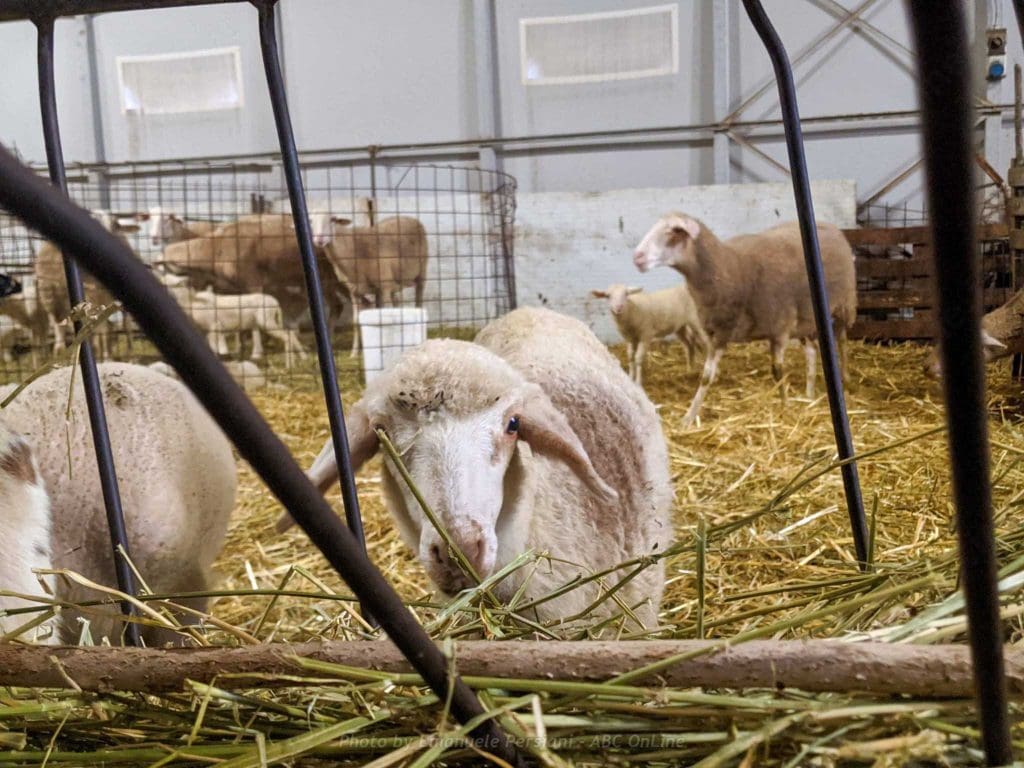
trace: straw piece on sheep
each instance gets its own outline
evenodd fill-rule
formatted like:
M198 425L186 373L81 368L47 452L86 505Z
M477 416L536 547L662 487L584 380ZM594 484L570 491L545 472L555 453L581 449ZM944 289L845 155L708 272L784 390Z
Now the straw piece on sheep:
M686 361L689 368L697 350L707 351L709 342L701 326L694 300L684 283L672 287L644 294L643 288L614 284L603 290L596 289L591 292L594 297L607 299L612 317L620 334L626 342L629 375L637 384L642 386L643 366L649 346L652 342L670 335L677 335L686 349Z
M143 366L106 362L98 367L133 563L150 588L161 593L202 591L210 587L209 569L222 547L235 498L237 471L230 444L206 412L184 385ZM76 379L69 420L64 419L70 391L71 368L61 368L32 382L3 411L4 422L31 446L52 504L52 557L55 568L72 570L101 585L116 586L116 578L92 438L80 377ZM118 638L122 623L115 607L88 613L93 639ZM98 598L95 592L64 579L57 579L56 597L74 603ZM78 611L62 611L62 638L73 643L79 635ZM178 637L165 630L143 628L143 636L151 646ZM204 610L206 598L181 600L187 607ZM0 398L11 390L0 387ZM194 620L182 615L183 623Z
M528 575L520 569L502 582L494 593L505 601L523 587L523 603L546 596L570 580L666 549L673 535L668 515L672 497L665 442L655 408L591 331L579 321L544 309L521 308L484 327L474 343L434 339L407 353L392 369L374 380L348 413L347 426L353 466L358 468L378 451L376 428L384 429L405 461L415 484L479 576L487 577L527 550L551 554ZM441 591L450 595L470 585L388 458L383 462L382 485L385 501L405 542L416 552L429 577ZM655 627L664 583L663 565L658 561L624 584L616 594L646 628ZM600 601L601 587L590 582L528 610L531 619L557 623ZM310 470L310 478L323 492L337 480L338 470L330 440ZM594 609L593 617L608 617L620 611L611 598ZM609 589L626 574L621 569L603 579ZM291 522L286 515L278 526L282 529Z
M700 384L684 420L685 425L692 424L715 377L723 351L729 343L765 339L770 342L773 378L782 380L784 351L791 337L803 340L806 357L807 397L813 397L816 371L816 327L798 222L787 222L755 235L741 235L721 242L701 221L682 213L670 213L660 218L642 239L634 254L634 265L642 272L660 266L669 266L683 274L699 311L700 320L712 343ZM846 333L855 321L857 299L853 252L841 231L833 225L819 222L817 230L830 310L839 346L841 370L846 377Z
M25 440L6 425L4 417L0 416L0 591L45 597L55 592L53 575L36 576L33 569L52 570L51 540L51 513L49 500L33 452ZM34 617L30 614L22 617L2 615L5 610L39 605L32 600L0 595L0 634L11 632ZM45 627L40 627L42 642L54 644L59 640L53 630L46 636Z

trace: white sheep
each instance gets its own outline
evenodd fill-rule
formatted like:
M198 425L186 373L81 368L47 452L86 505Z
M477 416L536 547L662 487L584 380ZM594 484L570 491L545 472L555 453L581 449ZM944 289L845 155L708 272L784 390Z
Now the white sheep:
M132 559L143 580L155 593L199 592L210 588L209 569L223 545L235 497L237 472L230 444L207 413L184 385L143 366L108 362L98 366ZM69 399L71 368L61 368L32 382L1 412L6 427L21 434L32 449L52 505L52 561L56 569L69 569L103 585L116 586L112 551L80 375L76 379L69 420L64 419ZM97 642L104 636L116 641L121 623L116 607L88 610L92 635ZM64 579L56 580L56 597L75 603L98 598L96 592ZM76 619L78 611L63 610L61 635L65 642L74 642L81 629ZM175 637L172 633L146 628L142 634L150 645ZM206 598L190 598L180 603L203 611ZM1 399L12 387L0 388Z
M641 272L660 266L670 266L684 275L711 343L700 384L684 420L684 426L695 422L703 401L716 376L721 355L728 343L764 339L770 341L773 378L782 380L784 351L791 337L804 343L807 375L806 395L814 397L817 333L798 222L787 222L755 235L741 235L721 242L701 221L682 213L669 213L659 219L639 243L632 261ZM818 222L817 231L832 319L839 346L841 370L846 377L846 332L855 322L857 301L853 251L840 230L832 224Z
M688 368L697 350L707 351L709 342L700 322L695 304L684 282L683 283L666 289L644 294L640 287L628 287L622 284L613 284L603 290L596 289L591 292L594 297L607 299L612 317L621 335L626 342L629 375L637 384L642 386L643 367L649 345L654 341L670 335L677 335L684 345Z
M510 575L493 591L504 601L523 588L521 605L546 595L576 577L611 568L624 561L664 551L673 537L668 515L672 497L665 441L655 408L588 328L576 320L544 309L520 308L484 327L474 343L434 339L410 351L368 386L361 399L348 410L347 425L353 467L358 469L378 451L376 428L383 428L402 456L418 488L481 578L490 575L527 550L550 553L551 560ZM383 496L405 542L415 551L431 579L443 593L453 594L469 584L389 460L383 461ZM623 586L616 594L647 629L655 627L663 588L663 567L659 560ZM600 598L602 588L591 582L527 610L531 619L555 623L579 612ZM338 479L338 469L329 440L308 474L322 493ZM609 599L595 610L594 617L610 617L621 610ZM625 573L621 569L603 579L605 589L615 586ZM291 522L286 514L278 525L283 530Z
M4 418L0 414L0 591L29 596L51 597L55 592L55 581L52 575L41 576L34 574L33 570L52 570L50 501L29 444L5 424ZM0 635L12 632L35 617L33 613L20 616L4 616L4 610L39 606L38 601L0 594ZM42 642L53 644L59 642L54 628L41 626L37 633Z
M185 241L207 235L219 226L219 222L194 220L187 219L171 210L158 205L150 208L148 214L137 214L137 220L148 222L148 235L153 246L163 246L173 243Z

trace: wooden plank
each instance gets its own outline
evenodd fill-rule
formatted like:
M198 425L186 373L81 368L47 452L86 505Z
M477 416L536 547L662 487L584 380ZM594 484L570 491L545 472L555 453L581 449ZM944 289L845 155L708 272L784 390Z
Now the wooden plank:
M916 256L908 259L870 258L858 258L855 264L857 277L887 277L896 278L929 277L933 274L934 265L930 258Z
M898 309L904 307L930 306L933 302L930 291L925 291L910 289L898 289L894 290L878 290L866 291L858 294L858 309Z
M930 227L924 226L914 227L882 228L867 228L847 229L841 230L851 246L865 245L892 246L928 242L931 238Z
M858 320L854 325L849 334L851 338L879 340L886 339L932 339L935 334L935 320L929 317L920 318L916 316L911 320Z

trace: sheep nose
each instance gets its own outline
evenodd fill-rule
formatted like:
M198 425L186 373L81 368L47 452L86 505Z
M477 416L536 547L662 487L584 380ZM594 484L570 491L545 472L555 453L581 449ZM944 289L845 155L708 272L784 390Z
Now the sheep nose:
M640 250L636 250L633 256L633 261L636 268L641 271L646 271L646 263L645 256L644 252Z
M454 542L478 576L487 576L487 547L485 539L482 535L463 542ZM444 569L453 573L459 573L460 569L458 564L451 554L445 542L431 544L430 550L433 560Z

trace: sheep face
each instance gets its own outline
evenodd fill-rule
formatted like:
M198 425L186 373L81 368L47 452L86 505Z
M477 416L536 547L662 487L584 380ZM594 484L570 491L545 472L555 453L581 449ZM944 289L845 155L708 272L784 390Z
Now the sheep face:
M504 550L518 531L526 532L529 522L515 492L510 494L510 503L506 505L506 478L517 452L522 399L515 395L499 399L492 407L458 417L439 412L419 418L391 418L386 428L422 497L478 577L485 578L495 570L499 551L499 537ZM465 574L444 539L429 520L394 466L388 462L385 489L404 540L416 553L432 582L444 593L453 594L472 585L472 576Z
M642 239L635 251L633 261L638 271L645 272L660 266L669 266L684 274L696 265L696 243L701 231L701 224L691 217L683 214L669 214L660 218Z
M335 226L344 227L352 225L352 219L334 215L328 212L316 211L310 214L310 223L314 245L319 248L327 247L333 239Z
M177 235L177 229L184 224L180 217L169 211L165 211L159 206L153 206L147 215L139 216L140 220L148 222L148 235L153 246L158 246L175 241Z
M621 314L626 306L628 296L641 292L643 289L639 287L631 287L621 284L613 284L605 290L592 290L592 295L598 298L608 298L609 308L613 316L617 316Z
M983 360L988 362L1006 355L1010 352L1005 344L994 337L982 328L982 333ZM928 355L924 365L924 371L927 376L936 380L941 379L942 373L941 357L937 347Z

